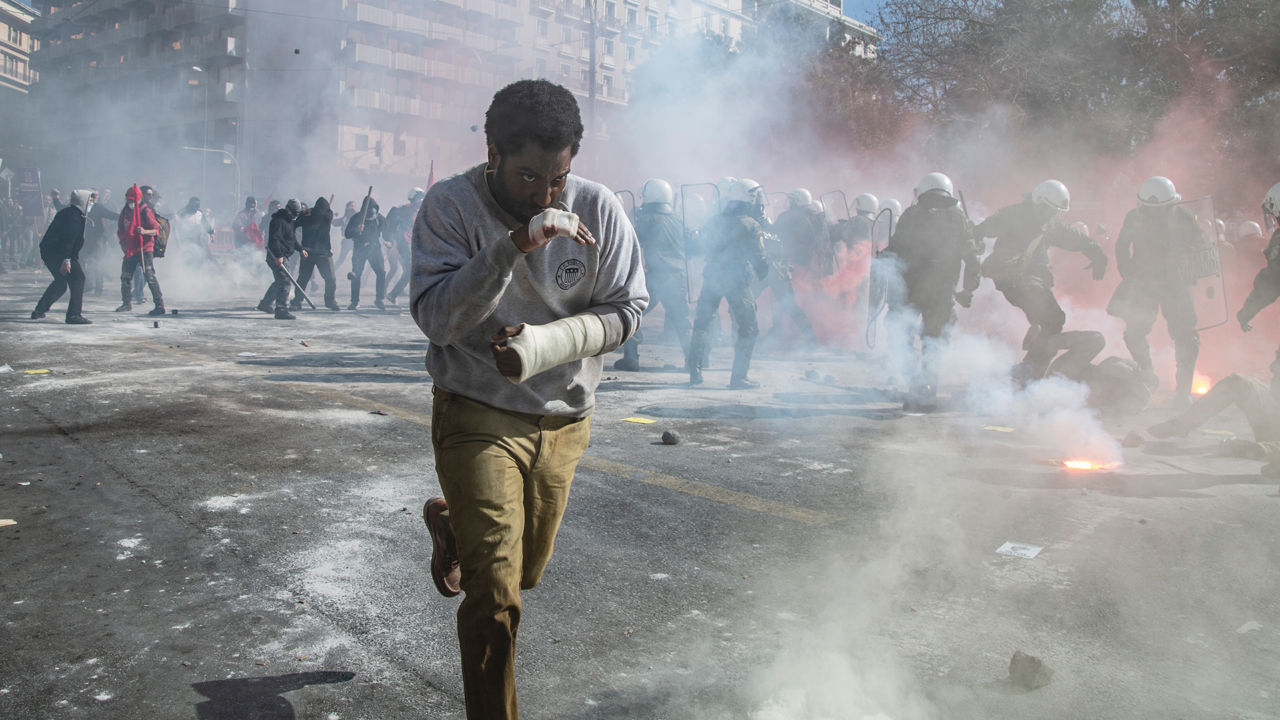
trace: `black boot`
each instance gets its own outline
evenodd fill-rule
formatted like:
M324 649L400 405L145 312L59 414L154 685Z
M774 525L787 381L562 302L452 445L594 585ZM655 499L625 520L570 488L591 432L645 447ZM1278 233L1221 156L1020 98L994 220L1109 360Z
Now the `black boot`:
M639 371L638 350L638 342L634 337L623 344L623 357L615 362L612 366L614 370L625 371Z
M746 338L740 338L735 342L733 367L729 387L733 389L753 389L759 387L759 383L751 380L747 377L755 343L755 336Z

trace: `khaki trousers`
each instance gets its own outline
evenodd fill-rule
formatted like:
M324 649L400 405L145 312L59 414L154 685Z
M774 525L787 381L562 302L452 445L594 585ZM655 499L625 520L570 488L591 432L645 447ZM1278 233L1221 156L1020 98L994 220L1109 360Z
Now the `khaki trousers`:
M515 643L521 612L520 590L535 587L550 559L575 470L589 440L590 419L508 412L436 388L433 392L432 438L438 478L448 506L460 563L462 589L465 594L457 615L466 708L468 720L516 720L518 716L514 678Z

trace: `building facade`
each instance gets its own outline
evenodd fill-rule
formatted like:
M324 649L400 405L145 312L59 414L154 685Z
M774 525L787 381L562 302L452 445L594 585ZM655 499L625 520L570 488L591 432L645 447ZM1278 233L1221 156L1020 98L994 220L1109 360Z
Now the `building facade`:
M483 114L495 90L521 77L544 77L567 86L581 98L588 136L607 143L613 119L627 106L631 72L670 36L704 32L738 39L751 20L739 0L206 0L196 3L155 0L35 0L40 16L33 25L43 44L33 60L42 77L34 93L44 109L45 163L85 174L64 181L118 185L145 181L179 195L201 194L225 214L248 193L263 199L300 191L347 197L373 184L384 205L401 202L402 190L483 160ZM145 167L148 178L115 177L122 168ZM81 137L76 150L59 146L56 137ZM831 14L826 0L800 0ZM61 112L71 102L78 112Z
M38 13L25 3L14 0L0 0L0 129L0 171L30 164L30 123L26 121L29 111L29 92L31 84L38 79L38 74L31 69L30 58L32 53L40 45L32 32L32 23ZM6 193L9 189L7 180L3 186Z

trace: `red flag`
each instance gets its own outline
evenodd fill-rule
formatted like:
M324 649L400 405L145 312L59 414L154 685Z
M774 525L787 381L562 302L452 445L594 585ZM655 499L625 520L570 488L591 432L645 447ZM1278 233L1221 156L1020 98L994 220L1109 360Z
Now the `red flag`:
M433 158L430 162L429 176L427 180L427 188L429 189L434 182L434 162Z

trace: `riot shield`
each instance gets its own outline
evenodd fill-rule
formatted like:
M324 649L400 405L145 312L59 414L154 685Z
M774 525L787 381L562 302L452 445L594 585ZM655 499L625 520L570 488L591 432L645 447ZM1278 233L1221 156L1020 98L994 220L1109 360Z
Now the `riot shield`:
M843 221L848 221L851 217L846 195L843 191L837 189L823 194L819 198L824 207L824 211L830 223L834 224Z
M700 231L720 209L720 195L715 183L707 183L680 184L679 198L681 219L684 226L685 238L686 290L687 301L692 302L696 299L693 283L700 280L700 274L696 274L690 264L692 258L701 256L703 252L700 239Z
M635 194L629 190L624 189L615 191L615 195L622 201L627 212L628 217L634 218L636 206L637 206Z
M887 245L897 221L891 208L887 207L880 210L873 222L871 235L872 251L872 259L868 266L869 274L867 282L868 288L868 313L865 336L867 348L875 348L878 321L886 306L887 288L878 259L881 252Z
M1231 318L1220 256L1220 245L1212 196L1206 196L1182 201L1178 204L1194 214L1200 231L1197 244L1193 247L1182 248L1177 257L1176 271L1181 278L1194 282L1193 290L1198 332L1227 324Z

